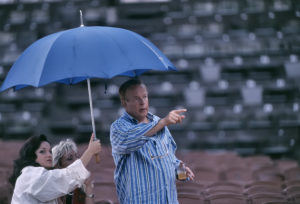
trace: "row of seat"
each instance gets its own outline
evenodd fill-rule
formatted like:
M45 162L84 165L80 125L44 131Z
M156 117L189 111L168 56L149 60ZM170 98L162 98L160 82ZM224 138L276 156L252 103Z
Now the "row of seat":
M299 112L299 45L299 4L297 0L259 0L251 1L223 0L199 2L190 0L182 1L131 2L121 1L107 1L93 0L89 1L33 0L1 1L0 14L0 55L0 81L4 79L10 67L20 53L32 42L51 33L79 26L79 7L83 10L85 25L109 25L133 30L147 37L165 53L178 68L178 72L148 73L142 76L149 88L151 111L162 117L174 108L185 107L189 109L186 119L181 126L170 128L180 147L189 148L213 148L242 149L248 153L271 152L291 153L298 144ZM53 141L72 135L79 141L84 142L81 136L91 133L89 109L86 85L82 83L71 87L60 86L38 89L25 89L17 92L7 91L0 95L0 129L1 137L6 139L27 137L38 132L44 132L53 136ZM118 97L118 87L123 80L118 78L107 81L93 80L92 85L97 132L108 144L110 124L122 113ZM109 84L106 91L105 83Z
M255 156L242 157L232 152L216 152L182 151L178 150L177 157L186 163L192 170L195 174L195 180L187 182L177 181L178 200L182 204L237 204L260 204L269 201L283 202L280 204L295 204L299 202L300 186L300 169L297 161L288 159L272 160L270 157L261 155ZM103 161L108 168L99 169L94 164L90 167L93 173L95 180L95 185L98 192L106 192L110 199L116 201L115 194L113 180L113 164L109 159L111 158L109 149L107 149L101 156L107 158ZM97 200L108 198L99 194Z
M275 81L270 81L264 85L258 84L253 80L247 80L246 83L242 80L238 83L226 80L220 80L209 84L201 83L202 80L186 82L188 84L175 83L171 80L155 84L153 82L149 84L145 81L149 88L149 98L153 101L164 96L173 100L185 100L188 105L202 106L205 102L207 100L206 104L215 105L242 103L246 105L258 105L264 103L286 103L297 102L299 95L297 91L297 87L293 83L289 84L284 79L280 78ZM46 104L55 99L51 93L53 90L43 94L39 96L35 94L33 89L26 89L16 92L11 93L12 90L5 92L1 95L2 104L13 103L17 105L21 105L25 103ZM87 94L87 88L80 88L75 85L68 90L64 92L64 103L71 106L74 105L88 105ZM114 84L109 85L109 89L115 86L115 91L108 90L108 92L106 96L100 93L102 86L94 86L93 89L95 101L103 104L105 103L113 107L119 106L118 87ZM83 93L80 95L75 95L75 91ZM238 84L241 86L239 87L235 86ZM161 104L166 106L169 104Z
M177 182L178 195L181 204L198 203L209 203L214 204L221 199L224 203L226 199L230 200L225 204L245 203L244 201L261 204L258 200L267 198L275 201L284 200L288 203L297 203L299 198L300 188L300 168L297 160L285 159L274 160L267 156L261 155L243 157L232 152L183 151L179 149L176 156L187 164L195 174L195 180L187 182ZM88 168L92 173L95 183L95 189L96 201L107 199L111 200L117 203L116 193L113 179L114 163L111 154L111 146L103 146L100 156L101 160L100 165L93 162L89 164ZM17 157L18 151L23 143L23 141L15 142L4 142L0 141L0 163L1 169L0 173L1 177L1 188L4 192L11 193L11 189L6 180L11 173L13 160ZM79 154L82 154L87 145L86 143L78 146ZM4 193L0 196L8 196Z
M239 185L235 183L225 182L218 182L220 183L215 183L207 187L201 187L201 185L193 184L180 185L177 187L178 191L178 198L181 203L187 204L196 203L217 204L221 203L226 204L263 204L266 202L276 202L284 204L290 204L299 202L299 196L300 184L295 184L290 186L282 189L278 183L268 182L252 182L249 186L244 188Z
M195 182L177 182L178 198L180 203L189 204L195 203L202 204L260 204L270 202L285 204L299 203L300 184L299 179L300 173L300 169L296 161L288 160L279 160L275 161L266 156L241 157L235 154L223 152L217 153L182 152L177 156L188 164L195 173Z
M266 201L280 201L284 204L295 204L298 202L300 190L300 169L297 160L283 159L276 160L272 159L268 156L260 155L243 157L233 152L216 152L184 151L178 150L177 157L186 163L192 170L195 174L195 180L187 182L177 181L178 198L181 204L199 203L210 204L261 204ZM116 193L114 188L113 177L114 166L110 148L105 147L100 156L103 167L99 169L98 165L92 164L88 167L93 173L95 184L95 189L99 192L105 192L105 194L96 194L96 200L106 199L110 199L117 203ZM80 145L79 149L82 151L86 145Z

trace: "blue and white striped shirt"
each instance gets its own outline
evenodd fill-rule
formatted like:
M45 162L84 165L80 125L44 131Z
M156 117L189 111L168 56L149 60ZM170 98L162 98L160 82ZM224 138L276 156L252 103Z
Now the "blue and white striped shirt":
M176 179L175 170L179 165L180 161L175 157L176 144L167 127L164 128L151 137L148 137L144 135L156 125L160 119L149 112L147 116L149 123L140 123L127 113L125 112L123 116L122 116L111 125L110 133L110 137L112 148L112 153L116 167L114 175L115 183L120 204L178 204L176 186Z

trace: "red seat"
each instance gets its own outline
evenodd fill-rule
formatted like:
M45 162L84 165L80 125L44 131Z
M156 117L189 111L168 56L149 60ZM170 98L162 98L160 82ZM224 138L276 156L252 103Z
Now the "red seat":
M195 180L199 183L204 185L208 185L218 181L220 180L220 177L218 172L212 168L199 167L194 169L193 170L193 171L195 175Z
M180 204L202 204L204 203L203 200L200 195L191 193L178 193L178 200Z
M228 193L224 193L222 194L216 194L208 196L205 198L205 202L209 204L247 204L247 199L241 195L240 194Z
M242 184L245 184L253 180L252 174L253 176L253 171L251 169L244 167L236 167L232 168L229 168L221 173L224 175L224 179L227 181L234 182Z
M284 176L287 181L300 180L300 167L293 167L291 168L290 168L284 171Z
M177 192L180 193L190 193L199 194L199 196L202 192L204 188L204 186L198 183L190 181L191 182L185 182L179 181L176 183L177 187Z
M216 182L210 185L205 188L205 194L208 195L227 193L243 194L243 186L241 184L230 182L224 181L220 181L222 182Z
M287 201L283 195L282 194L272 193L266 193L260 192L262 193L259 193L251 195L248 196L249 200L253 203L251 204L261 204L265 202L278 201L282 201L286 202Z

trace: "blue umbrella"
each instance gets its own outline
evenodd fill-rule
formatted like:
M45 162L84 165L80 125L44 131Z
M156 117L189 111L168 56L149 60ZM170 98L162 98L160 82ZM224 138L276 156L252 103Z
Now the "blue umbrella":
M90 78L101 78L108 79L117 76L126 76L133 77L138 76L147 71L152 70L159 70L163 71L172 70L176 70L176 68L160 50L148 40L140 35L131 31L124 29L112 27L102 27L98 26L90 27L83 26L82 19L80 27L59 32L49 35L35 42L26 49L18 58L8 73L1 87L0 92L13 87L16 90L29 86L40 87L53 82L57 82L67 84L75 84L87 79L93 131L96 137L90 85Z
M58 82L68 84L75 84L81 81L91 78L104 78L108 79L118 75L133 77L140 75L146 71L153 70L175 70L174 66L161 51L148 40L137 34L131 31L119 28L109 27L87 27L84 26L73 29L67 30L49 35L35 42L24 51L11 68L0 90L2 91L12 87L16 90L28 86L40 87L53 82Z

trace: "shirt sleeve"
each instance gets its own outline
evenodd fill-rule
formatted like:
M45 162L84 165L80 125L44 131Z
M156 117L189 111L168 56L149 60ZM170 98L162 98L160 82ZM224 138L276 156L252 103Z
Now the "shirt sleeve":
M168 137L171 147L170 147L173 157L172 155L173 159L173 163L175 166L175 168L178 168L180 164L181 160L178 159L175 154L177 147L176 143L169 130L166 126L165 129L166 133L167 132Z
M87 170L82 163L80 159L78 159L66 168L62 169L48 170L42 167L28 167L23 170L22 174L27 174L27 182L30 182L29 187L25 191L41 202L45 202L53 200L74 190L75 188L80 187L89 176L91 174Z
M113 153L123 154L127 154L131 152L133 152L141 148L149 139L150 138L144 135L155 126L158 122L158 120L156 120L148 123L130 124L129 122L121 121L116 121L116 122L112 124L110 131L110 135Z

